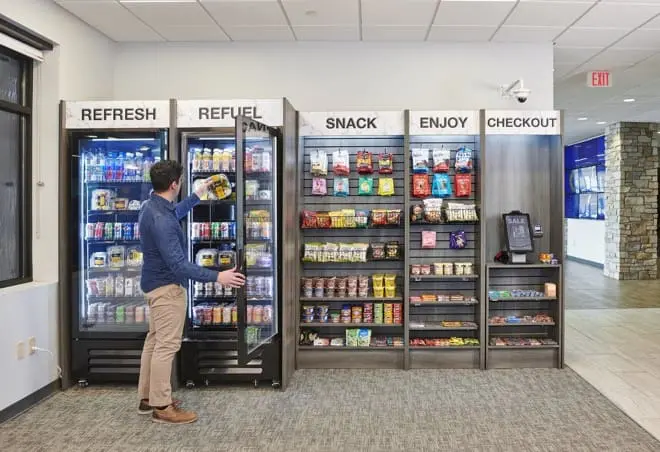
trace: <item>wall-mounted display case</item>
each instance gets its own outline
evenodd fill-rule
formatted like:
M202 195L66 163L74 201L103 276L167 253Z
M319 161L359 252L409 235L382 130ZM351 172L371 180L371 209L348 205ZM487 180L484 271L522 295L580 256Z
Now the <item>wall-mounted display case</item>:
M605 220L605 137L601 136L565 147L565 214L567 218L571 218Z

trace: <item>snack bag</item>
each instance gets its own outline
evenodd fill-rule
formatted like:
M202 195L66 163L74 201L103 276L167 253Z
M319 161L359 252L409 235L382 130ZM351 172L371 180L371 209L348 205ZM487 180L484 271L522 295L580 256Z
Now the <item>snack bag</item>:
M372 226L382 226L387 225L387 210L381 209L374 209L371 213L371 218Z
M356 158L357 164L357 170L359 174L369 174L373 173L373 169L372 156L371 152L365 151L359 151Z
M371 330L369 329L364 329L364 328L358 330L357 341L357 346L362 347L368 347L370 346L371 338Z
M424 205L422 204L416 204L411 207L410 219L411 218L412 223L422 222L424 219Z
M432 192L433 196L443 198L450 197L452 193L451 183L449 175L445 173L438 173L434 175L433 179Z
M450 164L451 154L450 150L443 147L439 149L433 149L432 153L433 157L433 172L436 173L444 172L448 172Z
M323 177L314 177L312 181L312 195L317 196L323 196L327 195L327 180Z
M360 177L358 184L358 195L362 196L366 196L373 195L373 177Z
M412 164L413 172L417 174L428 174L429 150L416 148L411 150L412 158Z
M359 329L352 329L348 328L350 329L346 329L346 346L349 347L357 347L358 345L358 335Z
M348 176L350 173L350 164L349 155L347 150L338 150L333 153L333 171L336 176Z
M422 248L432 249L435 248L436 244L436 232L434 231L422 231L421 234L421 244Z
M349 181L347 177L334 177L334 196L346 197L349 193Z
M394 179L388 177L379 179L378 194L381 196L393 196L395 192L394 185Z
M392 242L387 242L386 245L385 249L386 259L396 260L400 258L400 246L399 242L395 241L390 241Z
M313 176L327 176L328 172L328 160L326 152L321 150L313 150L310 155L310 162L311 172Z
M456 197L469 197L471 194L471 174L467 173L456 173L455 176L455 193Z
M456 231L449 233L449 244L451 249L463 249L467 246L467 241L465 232L461 230Z
M455 172L467 173L471 172L472 168L472 155L473 151L469 148L465 147L461 147L456 153L455 162Z
M427 174L414 174L412 182L412 196L418 198L425 198L431 195L431 188Z
M379 155L379 174L392 174L393 170L393 157L391 153L384 152Z
M429 198L423 201L423 212L425 221L430 222L428 223L438 224L442 222L442 199Z

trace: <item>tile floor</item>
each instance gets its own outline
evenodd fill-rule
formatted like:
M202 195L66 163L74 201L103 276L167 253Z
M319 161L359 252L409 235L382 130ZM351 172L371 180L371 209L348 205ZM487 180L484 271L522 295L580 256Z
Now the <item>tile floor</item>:
M566 348L565 363L655 437L660 439L660 308L646 308L644 309L590 309L566 311ZM657 292L652 292L647 295L660 307L660 299Z

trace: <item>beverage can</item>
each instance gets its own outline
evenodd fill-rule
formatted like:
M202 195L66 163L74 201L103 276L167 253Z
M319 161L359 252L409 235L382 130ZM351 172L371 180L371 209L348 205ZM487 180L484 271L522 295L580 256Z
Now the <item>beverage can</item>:
M223 308L223 324L231 324L232 316L232 309L231 305L225 305Z
M268 221L264 221L266 222L261 223L261 238L269 240L272 239L272 223Z
M247 324L251 324L253 320L253 306L249 305L248 305L246 309L247 313L246 318L246 322Z
M113 240L114 236L114 227L113 223L105 223L105 227L104 238L106 240Z
M229 222L229 239L236 239L236 223L234 222Z
M221 222L223 223L219 223L219 234L221 239L228 239L230 238L229 231L229 223L227 222Z
M203 227L202 234L202 238L205 240L210 240L211 236L210 223L202 223L202 229Z
M123 239L126 240L133 240L133 224L131 223L124 223L123 226Z
M212 238L213 240L217 240L221 238L222 229L221 224L222 223L215 222L211 224L212 232Z
M213 296L215 292L214 289L214 283L212 282L206 282L204 288L206 297L207 296Z
M136 315L136 308L134 305L130 305L126 307L125 314L125 323L130 324L131 324L135 323Z
M201 306L195 306L193 310L193 324L199 326L202 324L203 320L203 307Z
M137 223L133 223L133 235L135 240L139 240L140 238L139 223L135 222Z
M232 305L231 310L231 323L233 324L237 324L238 322L237 309L236 305Z
M234 295L234 289L228 286L226 287L224 287L224 294L226 297L230 297ZM222 292L217 292L220 293Z
M122 228L122 223L118 222L114 223L114 240L121 240L123 231Z
M273 313L272 307L271 305L267 305L263 307L262 323L265 324L270 324L272 323Z
M144 323L145 321L145 310L144 306L137 306L135 310L135 322L138 323Z
M255 277L251 276L248 276L246 282L246 292L248 297L254 297L255 295Z
M102 240L103 239L104 229L104 223L98 221L95 225L94 235L94 239L98 240Z
M92 303L88 306L87 315L87 321L89 324L93 324L97 322L98 303Z
M85 232L85 239L88 240L94 239L95 235L95 224L93 223L86 223Z
M205 287L203 282L196 281L193 286L194 290L194 295L195 297L199 297L204 296L205 291Z
M214 306L213 309L213 325L217 325L222 323L222 318L223 310L221 306Z
M272 297L273 295L273 278L271 277L264 277L263 285L263 296L266 297Z
M196 222L193 222L191 226L191 238L194 239L198 239L201 237L200 232L200 223Z

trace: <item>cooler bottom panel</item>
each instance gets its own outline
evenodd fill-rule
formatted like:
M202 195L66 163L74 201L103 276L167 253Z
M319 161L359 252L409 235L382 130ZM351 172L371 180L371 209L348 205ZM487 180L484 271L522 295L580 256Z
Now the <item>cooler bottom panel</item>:
M72 377L74 383L81 381L92 383L128 383L137 384L139 375L141 354L144 343L144 340L74 340L72 347Z

